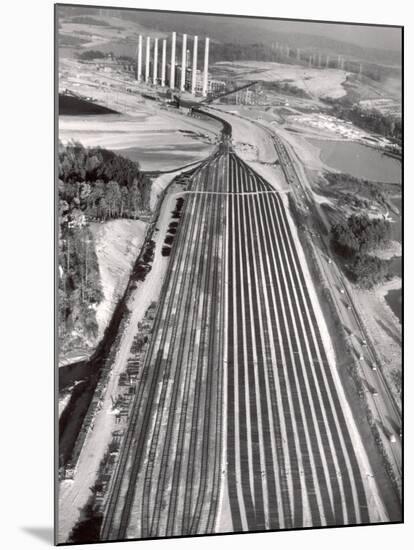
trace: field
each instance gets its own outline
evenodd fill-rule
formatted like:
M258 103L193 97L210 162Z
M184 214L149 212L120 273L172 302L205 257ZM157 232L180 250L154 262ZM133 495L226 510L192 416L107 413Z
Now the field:
M59 124L59 136L61 141L65 143L71 140L79 141L85 146L98 146L113 150L134 161L138 161L143 170L167 170L177 168L182 165L199 160L211 152L214 135L210 133L196 133L196 128L184 119L177 124L161 116L141 114L141 116L131 117L127 115L109 115L85 117L60 117Z
M240 61L238 62L221 62L216 64L221 71L226 70L230 78L234 78L246 80L260 80L268 82L275 81L285 81L294 86L299 88L313 97L319 98L324 97L339 98L345 95L346 91L342 84L346 81L347 72L336 69L327 69L309 68L301 66L280 64L278 63L254 61Z

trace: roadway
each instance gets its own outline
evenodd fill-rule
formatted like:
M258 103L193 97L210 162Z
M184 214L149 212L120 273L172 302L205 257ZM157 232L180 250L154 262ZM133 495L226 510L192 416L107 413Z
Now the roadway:
M306 276L283 201L273 188L230 150L229 131L225 127L222 143L214 155L193 172L163 287L150 346L140 378L133 409L110 490L100 539L105 540L198 534L221 531L222 517L228 515L229 530L248 531L309 526L352 524L387 520L360 438L341 387L317 309L317 301Z

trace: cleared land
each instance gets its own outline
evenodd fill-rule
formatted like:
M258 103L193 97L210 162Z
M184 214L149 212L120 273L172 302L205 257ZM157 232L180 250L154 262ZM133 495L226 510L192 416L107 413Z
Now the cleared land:
M139 220L127 220L123 219L109 221L102 224L96 223L89 224L94 237L100 276L104 297L97 307L96 316L99 329L97 340L101 339L110 319L115 307L125 290L134 264L144 240L146 223Z
M297 65L289 65L270 62L250 61L239 61L235 62L220 62L216 64L221 69L226 68L232 76L245 80L277 81L285 81L307 92L310 96L338 98L346 95L346 91L342 84L346 81L347 72L337 69L327 69L309 68Z
M159 111L142 106L135 116L123 115L108 115L83 117L79 116L60 116L59 121L59 139L64 143L72 140L81 142L86 147L94 147L99 146L113 150L134 161L139 161L140 167L144 170L171 170L183 165L205 158L212 150L216 136L213 128L207 124L203 124L196 119L177 115L167 115Z

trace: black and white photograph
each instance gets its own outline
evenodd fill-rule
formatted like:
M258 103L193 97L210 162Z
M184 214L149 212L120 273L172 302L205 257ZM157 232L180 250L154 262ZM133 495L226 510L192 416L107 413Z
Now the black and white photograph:
M403 161L403 25L351 22L321 20L272 18L224 13L198 13L59 3L54 6L55 150L54 185L55 219L55 543L59 545L402 523L403 519Z

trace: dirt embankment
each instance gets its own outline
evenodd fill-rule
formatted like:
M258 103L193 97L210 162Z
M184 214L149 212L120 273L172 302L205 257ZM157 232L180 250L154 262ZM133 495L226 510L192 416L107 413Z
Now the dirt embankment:
M91 224L91 230L94 238L104 298L96 308L96 317L99 329L97 341L101 339L117 303L125 290L133 266L143 242L147 225L144 221L119 219L110 221L102 224L98 223Z
M140 220L117 219L102 223L94 222L88 225L94 242L94 249L98 263L100 282L103 294L103 298L95 308L95 316L98 327L96 336L88 336L81 330L77 331L76 344L60 350L59 357L59 367L78 361L86 360L92 355L103 336L104 332L110 321L118 301L125 291L133 266L144 240L147 224Z

